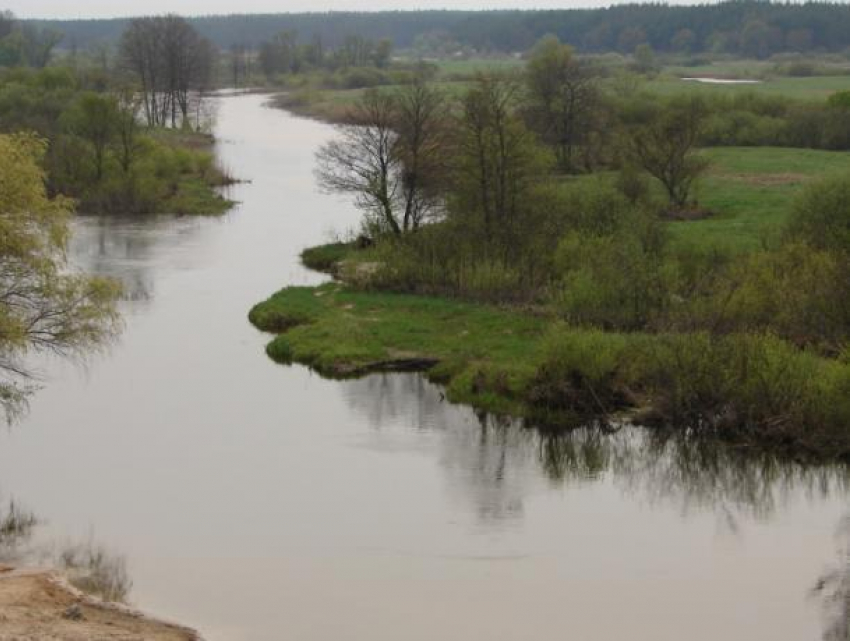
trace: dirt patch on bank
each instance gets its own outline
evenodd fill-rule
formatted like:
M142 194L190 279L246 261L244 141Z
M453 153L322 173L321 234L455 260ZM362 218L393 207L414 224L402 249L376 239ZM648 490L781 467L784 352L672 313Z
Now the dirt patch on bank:
M24 640L63 641L115 640L122 641L201 641L201 637L193 630L153 619L127 607L115 604L107 604L79 592L60 577L48 571L30 570L16 570L0 566L0 641Z

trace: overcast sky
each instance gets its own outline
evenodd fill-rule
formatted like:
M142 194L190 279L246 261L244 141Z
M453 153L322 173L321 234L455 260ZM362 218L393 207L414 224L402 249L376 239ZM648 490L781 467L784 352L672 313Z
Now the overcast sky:
M401 0L154 0L117 2L113 0L0 0L0 9L8 8L21 18L97 18L140 15L172 12L187 15L242 13L274 13L308 11L343 10L428 9L451 9L562 8L609 5L617 0L415 0L413 2Z

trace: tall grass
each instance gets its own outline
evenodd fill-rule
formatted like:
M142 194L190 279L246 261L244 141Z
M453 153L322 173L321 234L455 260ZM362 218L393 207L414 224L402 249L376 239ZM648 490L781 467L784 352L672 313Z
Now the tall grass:
M97 596L109 602L126 602L132 587L132 581L129 576L126 565L126 559L122 556L114 554L101 545L91 541L66 547L59 555L59 563L61 568L68 573L70 582L76 587L84 592Z

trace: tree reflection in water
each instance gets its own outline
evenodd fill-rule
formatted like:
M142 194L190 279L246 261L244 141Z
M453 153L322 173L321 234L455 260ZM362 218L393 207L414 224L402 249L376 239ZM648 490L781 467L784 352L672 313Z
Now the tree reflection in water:
M39 521L34 514L22 508L14 500L10 500L7 508L0 509L0 561L6 563L18 562L24 555L26 547L31 540Z
M824 630L823 637L824 641L847 641L850 637L850 514L843 517L837 530L837 537L838 545L836 565L825 572L818 580L812 590L812 596L820 601L824 620Z
M183 251L186 246L195 247L199 237L206 229L197 217L161 216L81 216L76 219L68 252L77 267L86 272L119 279L123 286L123 299L133 302L145 302L151 299L155 289L156 271L164 260L194 260L192 253Z
M66 576L72 585L85 592L113 602L126 602L132 587L132 581L127 570L126 558L122 555L113 553L90 538L84 542L72 544L67 542L58 545L52 541L35 541L36 530L44 523L33 513L23 508L13 498L6 508L0 508L0 563L18 565L34 564L58 569Z
M846 465L805 465L766 453L708 443L703 440L667 435L657 431L624 426L618 430L596 424L564 432L539 431L516 422L485 416L447 403L439 389L418 375L374 375L344 384L346 398L352 409L367 417L381 441L391 439L392 426L433 434L440 463L453 486L473 502L476 515L486 524L523 517L523 502L533 488L533 478L542 477L557 487L609 482L623 493L653 504L671 502L684 513L713 510L733 534L738 531L740 520L767 520L794 498L812 500L845 495L850 485L850 471ZM823 638L828 641L850 641L850 513L839 525L840 562L820 578L811 593L821 601L825 622ZM420 447L421 439L417 439L407 446Z
M624 426L619 430L597 424L562 432L536 430L514 421L477 414L468 409L447 403L439 389L418 375L375 375L345 383L345 396L351 408L367 418L378 433L399 425L436 435L441 463L445 471L464 479L475 500L483 501L478 511L483 517L503 518L522 514L522 502L533 476L544 476L550 483L561 486L609 481L624 492L652 503L673 501L683 511L716 509L734 531L737 518L767 519L793 495L814 499L847 492L850 481L850 471L845 465L804 465L772 455L708 443L703 440L674 437L657 431Z

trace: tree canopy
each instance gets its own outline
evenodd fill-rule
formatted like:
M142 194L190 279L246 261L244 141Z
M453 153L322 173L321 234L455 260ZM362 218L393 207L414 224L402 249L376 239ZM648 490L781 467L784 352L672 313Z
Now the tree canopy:
M0 135L0 404L9 419L24 408L36 377L26 358L33 352L48 352L68 357L79 356L108 339L117 328L118 318L114 304L118 293L117 285L112 281L68 272L65 253L69 230L70 201L61 197L49 198L44 185L45 176L40 164L45 153L45 142L32 134Z
M755 0L734 0L715 4L672 6L659 3L628 4L592 9L472 11L411 11L304 13L257 15L206 16L190 19L191 25L221 48L242 45L255 48L282 32L298 33L308 41L315 36L329 48L341 47L352 35L372 40L390 39L396 48L424 47L424 54L434 55L436 46L449 55L469 48L480 51L517 52L526 50L548 33L574 45L580 52L620 51L631 54L639 44L648 44L656 51L698 52L710 51L762 57L778 52L841 51L850 45L850 6L837 2L778 3ZM125 19L107 20L32 21L35 26L63 32L67 42L82 47L105 41L117 41L129 22Z

